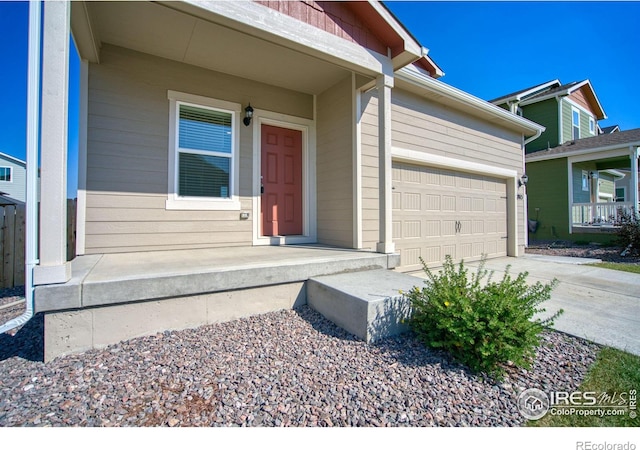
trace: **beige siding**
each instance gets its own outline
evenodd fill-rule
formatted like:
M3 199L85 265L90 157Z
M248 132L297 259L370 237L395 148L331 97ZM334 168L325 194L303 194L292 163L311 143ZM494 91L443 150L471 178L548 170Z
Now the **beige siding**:
M518 174L522 174L523 160L520 135L482 120L446 107L438 103L432 102L396 88L392 93L392 143L394 147L483 164L499 168L516 170ZM378 197L377 156L378 152L377 133L377 105L376 92L372 91L362 98L362 116L363 226L363 243L366 248L374 248L378 238ZM524 200L518 200L518 230L519 254L522 253L524 240Z
M94 253L252 245L252 220L239 220L239 211L169 211L165 209L168 181L168 138L169 104L166 91L171 90L239 103L244 106L249 102L257 108L307 118L313 118L313 100L311 96L104 44L101 54L101 64L90 64L88 135L86 253ZM252 127L240 126L240 167L239 180L242 211L251 211L253 156Z
M317 144L316 165L317 187L317 213L318 243L350 248L353 246L353 121L351 76L321 94L317 98Z

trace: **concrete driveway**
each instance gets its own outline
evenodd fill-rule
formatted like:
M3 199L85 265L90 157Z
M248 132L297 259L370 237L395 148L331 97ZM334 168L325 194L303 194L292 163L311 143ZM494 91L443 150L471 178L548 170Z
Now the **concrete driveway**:
M594 342L623 350L640 356L640 274L635 274L585 265L598 260L537 255L527 255L519 258L506 257L488 260L485 267L495 271L494 280L502 276L507 265L511 265L510 273L515 274L525 271L529 272L528 281L533 282L539 281L548 282L555 277L560 281L549 301L541 305L550 314L561 308L565 311L555 322L553 328L566 333L584 338ZM465 263L469 268L478 266L478 262Z

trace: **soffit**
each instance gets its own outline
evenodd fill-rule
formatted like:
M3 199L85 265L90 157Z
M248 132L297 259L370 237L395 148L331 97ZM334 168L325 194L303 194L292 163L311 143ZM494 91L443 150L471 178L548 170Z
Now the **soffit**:
M189 15L156 3L142 2L96 2L88 4L100 41L165 58L309 94L319 94L351 73L338 66L299 52L236 30Z

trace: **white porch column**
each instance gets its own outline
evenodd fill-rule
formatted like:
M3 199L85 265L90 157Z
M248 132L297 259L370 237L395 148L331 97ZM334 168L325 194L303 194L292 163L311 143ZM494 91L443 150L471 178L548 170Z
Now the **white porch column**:
M638 204L639 200L638 195L638 159L640 151L640 148L636 148L632 147L630 152L631 168L631 191L630 200L637 213L638 211Z
M395 247L392 238L392 165L391 150L392 146L391 131L391 90L394 84L393 76L383 75L377 79L378 103L379 165L379 241L377 244L377 251L380 253L394 253Z
M34 268L34 284L64 283L72 277L70 263L66 261L66 235L67 171L68 83L70 24L70 2L64 1L44 2L44 16L42 74L41 160L40 215L40 264Z

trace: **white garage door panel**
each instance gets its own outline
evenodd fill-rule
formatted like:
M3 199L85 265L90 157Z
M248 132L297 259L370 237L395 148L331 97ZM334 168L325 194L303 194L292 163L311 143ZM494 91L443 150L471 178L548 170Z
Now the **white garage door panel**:
M507 256L507 202L505 181L497 178L423 166L393 162L393 238L401 257L401 270L409 271L421 269L420 256L431 267L440 265L448 253L455 261L479 259L484 253L489 257Z

